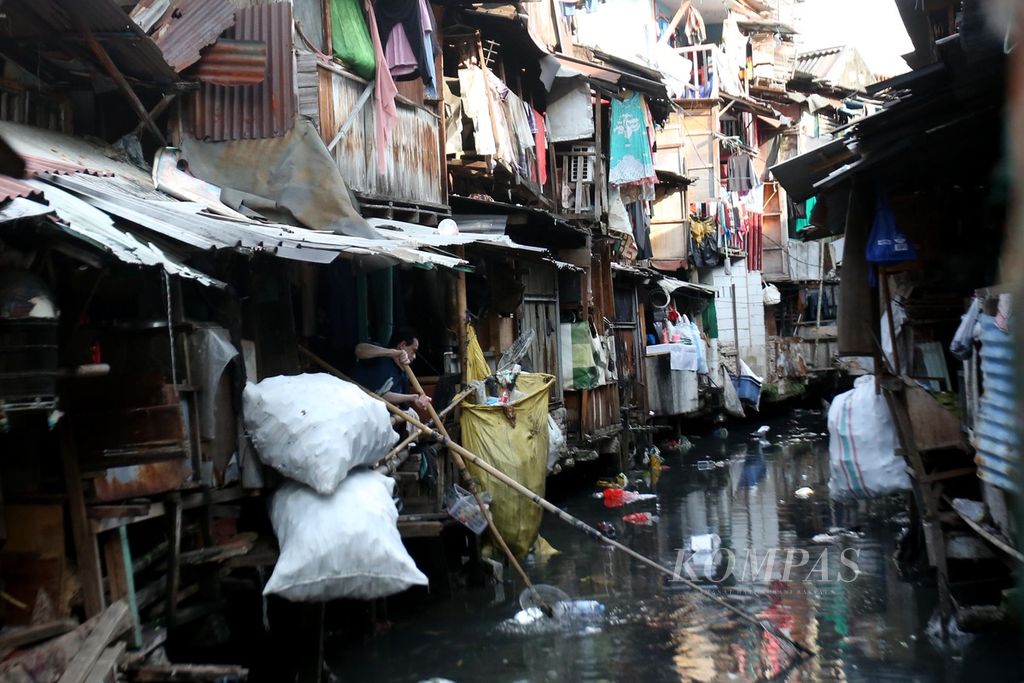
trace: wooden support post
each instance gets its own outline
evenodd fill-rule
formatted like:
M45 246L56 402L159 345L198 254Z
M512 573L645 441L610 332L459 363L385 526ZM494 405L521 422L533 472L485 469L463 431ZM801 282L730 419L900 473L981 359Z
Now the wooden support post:
M170 105L178 97L178 93L170 93L164 95L162 99L155 105L153 109L149 111L149 119L154 122ZM144 128L148 125L146 121L142 119L132 132L132 135L138 136Z
M155 136L162 146L167 146L167 141L132 88L86 23L73 10L69 13L73 16L77 28L84 38L86 43L96 58L114 81L117 86L128 100L130 105L140 119Z
M168 566L168 574L166 604L166 623L169 629L175 625L176 620L178 592L180 581L180 562L182 527L182 510L180 494L174 492L168 496L166 503L167 507L169 529Z
M73 429L68 419L64 418L58 427L67 499L73 534L79 575L81 585L86 616L90 618L100 614L105 607L98 547L96 536L92 533L86 511L77 447L74 440Z

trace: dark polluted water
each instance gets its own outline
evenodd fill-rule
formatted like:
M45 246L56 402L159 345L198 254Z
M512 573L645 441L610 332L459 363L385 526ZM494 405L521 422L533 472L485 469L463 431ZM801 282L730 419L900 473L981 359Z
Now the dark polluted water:
M702 582L747 612L770 621L819 655L794 666L787 647L758 627L749 625L720 606L618 552L594 542L548 515L540 533L559 553L543 561L531 556L525 565L534 582L556 586L574 599L598 601L605 606L605 615L556 627L510 622L518 611L519 584L460 590L453 599L426 605L410 619L396 621L386 633L352 642L328 644L328 660L337 680L415 682L436 678L454 681L683 681L817 680L887 681L1023 680L1019 643L1013 636L958 637L942 643L935 622L935 588L901 580L893 558L896 538L906 520L905 506L899 498L840 505L829 500L827 435L824 418L818 411L795 411L786 417L767 421L767 445L750 434L760 423L730 426L729 438L701 437L687 456L667 456L657 487L658 499L607 509L588 489L561 502L565 510L591 524L611 522L619 541ZM626 524L622 516L644 511L658 518L650 527ZM678 552L713 541L710 533L721 539L719 553Z

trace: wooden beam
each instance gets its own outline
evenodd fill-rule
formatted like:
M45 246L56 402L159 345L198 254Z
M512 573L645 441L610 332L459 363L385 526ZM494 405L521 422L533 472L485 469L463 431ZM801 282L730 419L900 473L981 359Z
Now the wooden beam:
M177 597L180 580L180 564L182 525L182 508L180 494L172 493L167 500L168 511L170 516L169 522L168 575L166 598L166 622L169 628L176 624Z
M130 105L140 119L155 136L162 146L167 146L167 141L132 88L102 45L96 38L86 23L79 17L75 11L71 11L77 29L82 35L93 54L128 100Z
M212 683L222 679L243 681L248 680L248 670L242 667L234 666L183 664L172 664L159 666L146 666L128 670L129 678L136 683L168 683L186 681L193 683Z
M79 576L82 587L84 605L87 618L101 614L105 606L97 540L90 528L86 510L77 449L70 420L64 418L58 427L67 499L72 526Z
M126 648L125 642L121 641L114 645L105 649L97 660L85 683L109 683L112 679L111 677L117 670L119 660Z
M79 651L65 670L57 683L84 683L100 657L109 644L124 632L129 625L129 609L127 603L120 601L110 606L98 619L95 626Z
M73 630L80 625L74 620L70 619L62 619L32 626L18 627L0 634L0 652L7 652L58 636Z
M154 122L169 106L178 96L179 93L169 93L164 95L162 99L150 111L148 115L150 122ZM142 129L148 125L147 120L142 120L132 132L132 135L137 136L141 133Z

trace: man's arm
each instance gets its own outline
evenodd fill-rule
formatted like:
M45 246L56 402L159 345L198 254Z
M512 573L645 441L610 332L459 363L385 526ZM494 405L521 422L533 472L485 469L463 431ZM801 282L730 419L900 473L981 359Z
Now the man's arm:
M367 360L377 358L390 358L400 365L408 364L408 357L406 353L397 349L391 349L378 346L374 344L366 343L360 343L355 348L354 353L357 359L362 360Z
M430 397L424 395L399 393L395 392L387 392L382 397L387 401L395 405L401 405L409 403L413 403L421 409L426 410L431 401Z

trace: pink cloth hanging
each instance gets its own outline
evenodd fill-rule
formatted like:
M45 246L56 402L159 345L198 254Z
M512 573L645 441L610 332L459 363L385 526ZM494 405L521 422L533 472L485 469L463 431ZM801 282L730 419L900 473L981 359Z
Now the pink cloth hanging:
M402 24L398 23L393 27L385 49L385 57L389 64L392 77L407 76L417 72L419 67L411 45Z
M364 6L366 11L377 64L375 75L375 140L379 173L384 174L386 170L387 150L390 145L391 131L398 120L398 113L395 100L398 90L391 76L384 53L371 0L364 0Z

